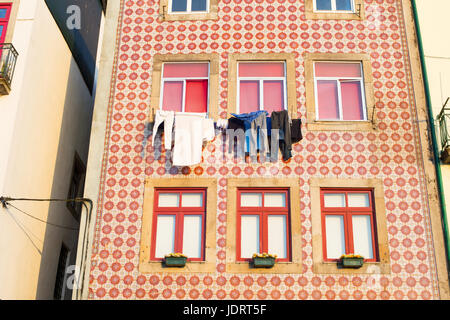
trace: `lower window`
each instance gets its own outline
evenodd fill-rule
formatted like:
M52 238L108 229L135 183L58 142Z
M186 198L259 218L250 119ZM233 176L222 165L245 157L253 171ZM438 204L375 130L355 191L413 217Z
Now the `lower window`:
M155 191L155 197L153 223L152 239L151 260L162 260L165 255L172 253L181 253L187 256L189 261L203 261L205 256L205 233L206 211L206 189L200 188L168 189L158 187Z
M372 262L378 261L376 227L373 192L371 189L331 189L323 188L321 191L321 216L323 232L323 247L324 261L336 261L344 254L358 254L364 257L365 261Z
M239 188L237 195L237 229L236 234L237 240L236 261L243 261L250 260L255 253L268 253L277 255L277 261L283 262L287 262L291 261L290 246L289 190L276 188L265 189L245 188Z

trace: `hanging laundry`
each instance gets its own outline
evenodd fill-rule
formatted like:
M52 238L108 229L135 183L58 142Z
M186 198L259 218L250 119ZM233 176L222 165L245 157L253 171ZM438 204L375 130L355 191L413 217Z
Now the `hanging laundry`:
M174 166L191 166L201 162L203 141L212 141L215 136L214 123L212 119L206 119L205 115L191 114L184 114L175 114L175 141L172 161Z
M174 112L172 111L157 110L156 112L154 124L152 132L152 144L154 147L155 138L159 127L163 122L164 124L164 142L165 148L166 150L170 150L172 145L172 130L174 122Z
M302 140L303 138L301 128L301 123L302 125L301 119L292 119L291 128L291 140L292 144L296 143Z
M217 123L216 124L217 129L223 130L227 129L228 125L228 120L226 119L218 119Z
M237 157L240 158L245 159L245 126L243 121L237 118L228 119L227 129L228 149L228 153L232 153L234 149L234 141L236 136L236 143Z
M283 110L284 111L272 111L271 117L272 139L276 139L274 136L274 130L278 130L279 147L283 157L284 162L288 160L292 157L291 149L292 151L291 130L291 120L289 115L287 111ZM274 153L272 151L272 156Z

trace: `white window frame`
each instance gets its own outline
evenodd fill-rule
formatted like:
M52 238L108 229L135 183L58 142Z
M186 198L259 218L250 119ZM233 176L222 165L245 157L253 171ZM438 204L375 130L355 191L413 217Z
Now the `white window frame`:
M169 0L169 13L172 14L187 14L205 13L209 13L210 1L211 0L206 0L206 10L204 11L192 11L192 0L186 0L187 2L187 4L186 11L174 11L172 10L173 0Z
M287 103L287 76L286 61L240 61L237 65L237 90L236 99L237 113L240 114L240 85L241 81L259 81L259 102L260 100L259 111L264 110L264 81L283 81L283 100L284 110L288 110ZM239 77L239 66L241 62L246 64L251 63L259 64L257 63L283 63L284 67L284 77Z
M314 82L315 102L316 117L316 121L343 121L360 122L368 120L367 115L366 99L364 81L364 76L363 63L360 61L315 61L313 65ZM338 98L339 114L339 119L319 119L319 105L317 84L319 80L332 81L337 81ZM363 119L357 120L344 120L343 117L342 99L341 88L341 83L346 82L354 82L359 80L360 84L363 115ZM359 63L360 67L361 77L317 77L315 71L316 67L316 63L333 63L352 64Z
M338 10L336 9L337 5L336 4L336 0L331 0L331 10L317 10L317 0L313 0L314 2L313 11L316 12L327 13L331 12L342 13L355 13L355 0L351 0L351 10Z
M208 80L207 99L207 107L206 114L209 114L209 107L210 85L210 61L179 61L177 62L165 62L162 64L161 81L161 92L160 96L159 109L163 111L164 86L165 82L183 82L182 103L182 113L186 112L185 109L186 84L186 80ZM203 64L208 63L208 77L192 77L170 78L164 78L164 68L166 64L185 64L187 63L192 64L196 63ZM190 114L194 112L188 112Z

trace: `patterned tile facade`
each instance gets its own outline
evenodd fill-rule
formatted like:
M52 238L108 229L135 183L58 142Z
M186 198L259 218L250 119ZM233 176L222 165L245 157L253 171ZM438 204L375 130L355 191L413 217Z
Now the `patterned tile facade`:
M400 0L364 0L365 20L306 20L304 14L305 0L219 0L219 20L163 22L159 14L159 3L155 0L122 0L111 92L99 198L90 275L89 299L438 299L439 295L421 148L418 135L416 108L414 100L402 5ZM203 162L196 167L171 167L170 153L163 150L159 141L151 146L151 133L148 126L153 56L159 54L217 53L220 57L219 116L227 118L228 54L233 53L286 52L295 54L297 115L306 123L304 66L303 53L365 53L370 54L374 79L375 105L376 130L367 132L323 131L309 131L303 127L304 139L293 146L293 157L286 162L254 164L238 162L224 156L222 136L207 144L203 151ZM391 269L390 274L328 275L314 273L312 267L311 212L309 178L381 178L384 184ZM178 273L140 274L138 270L144 182L147 177L217 177L218 193L216 225L216 273ZM265 177L298 178L301 192L297 196L300 202L303 243L302 247L303 269L294 274L230 274L225 272L226 250L226 221L227 211L227 178Z

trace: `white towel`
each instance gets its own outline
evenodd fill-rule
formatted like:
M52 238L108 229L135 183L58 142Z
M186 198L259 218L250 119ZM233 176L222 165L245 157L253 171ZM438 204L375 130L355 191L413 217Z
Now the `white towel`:
M169 111L157 110L156 112L154 124L152 134L152 145L154 145L154 143L156 135L158 128L163 121L164 123L164 141L166 151L171 149L172 141L172 131L174 120L174 113L173 111Z
M175 141L172 160L174 166L189 166L197 164L201 162L202 150L203 141L209 141L213 140L215 135L214 128L214 123L212 119L205 119L205 115L175 114Z

